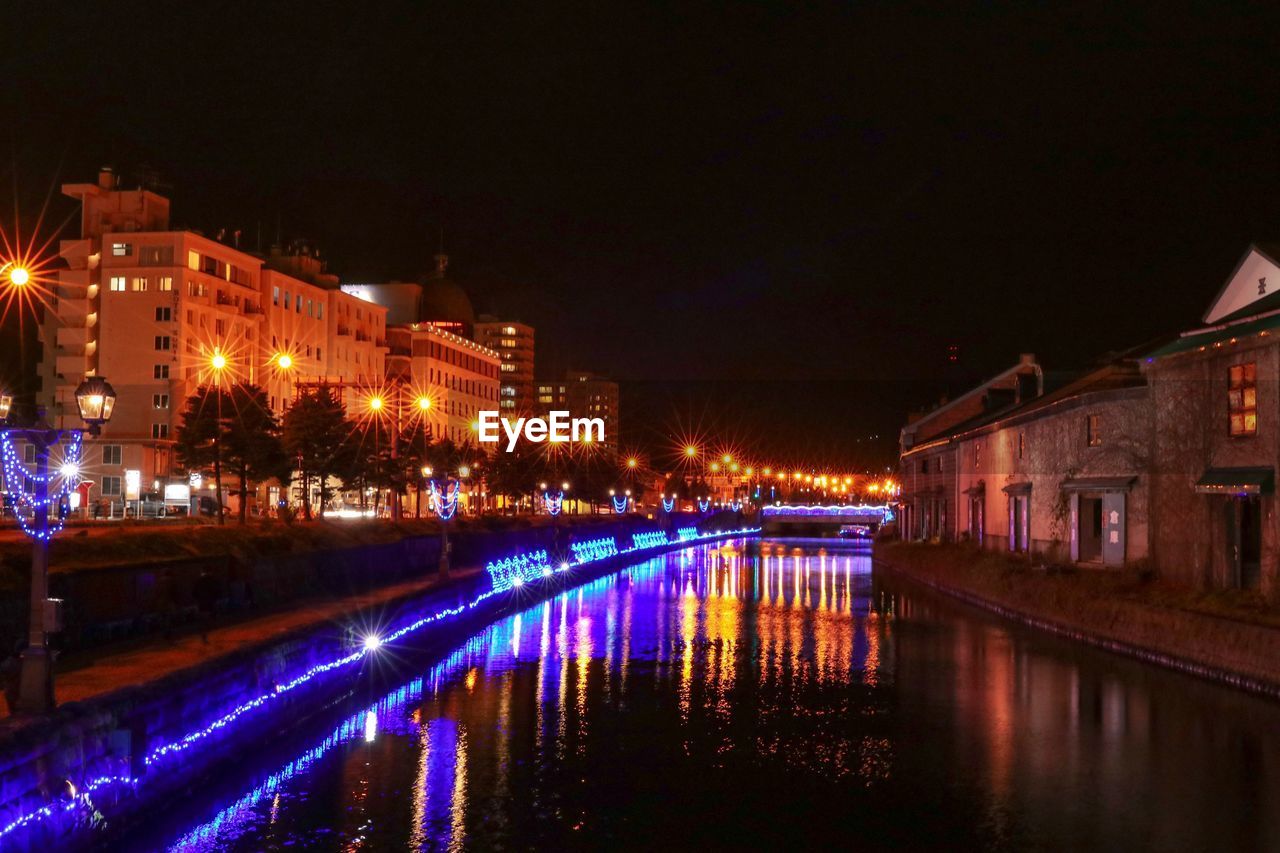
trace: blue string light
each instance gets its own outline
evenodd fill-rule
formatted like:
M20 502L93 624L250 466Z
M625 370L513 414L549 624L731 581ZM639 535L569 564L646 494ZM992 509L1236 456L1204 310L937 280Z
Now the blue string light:
M552 575L553 570L548 561L548 555L545 549L524 554L516 555L497 561L488 563L486 570L490 577L493 592L499 592L522 585L539 577Z
M633 550L642 550L668 544L667 534L662 531L655 531L653 532L645 532L633 534Z
M543 500L544 506L549 515L556 516L561 512L563 501L563 491L556 492L553 498L550 492L543 491Z
M58 507L79 482L82 451L82 434L77 431L72 433L61 462L51 468L47 474L41 475L28 471L19 458L9 432L0 432L0 458L2 458L5 481L16 497L17 507L16 515L25 534L31 538L47 542L65 525L65 518L60 512L41 530L34 524L40 513L48 515L51 508ZM27 492L26 483L46 485L47 495L43 498L37 498ZM56 488L51 487L58 480Z
M158 746L145 756L144 764L149 767L211 739L250 713L325 674L364 660L381 648L433 623L457 616L508 590L571 569L571 564L566 563L554 568L545 559L545 552L523 555L515 571L489 571L492 587L465 604L440 610L409 623L371 643L366 640L350 652L334 660L311 667L291 680L281 683L252 699L242 703L206 725L172 742ZM95 809L88 795L109 786L118 785L136 786L145 779L125 776L103 776L88 783L68 801L49 803L17 817L0 827L0 839L11 833L60 813L69 814L80 809ZM619 554L614 537L601 537L571 544L575 566L608 559ZM657 549L670 545L664 532L656 531L633 535L633 546L627 553ZM696 534L682 541L692 543L713 539L752 535L760 532L760 528L745 528L740 530ZM343 723L350 729L364 734L366 711ZM302 758L309 763L334 744L327 740L314 756ZM304 768L298 767L289 775L277 775L275 785ZM509 586L498 588L499 575L510 580ZM523 579L519 585L513 581L516 577Z
M686 541L697 538L698 534L696 526L688 526L686 527L682 527L677 530L677 536L680 541Z
M710 506L711 502L709 498L707 499L698 499L698 507L700 513L706 513Z
M663 510L668 513L671 513L674 509L676 501L675 497L668 499L663 496L662 501Z
M429 505L442 521L449 521L457 511L459 499L460 483L456 480L446 481L443 493L434 479L429 481L430 495Z
M620 515L626 512L629 499L627 496L623 496L620 503L618 496L611 496L611 500L614 513Z

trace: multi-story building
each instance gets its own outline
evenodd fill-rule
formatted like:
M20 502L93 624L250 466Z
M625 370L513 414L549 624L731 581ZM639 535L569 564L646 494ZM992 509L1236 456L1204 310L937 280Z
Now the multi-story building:
M604 447L615 453L618 445L619 413L619 387L617 383L591 373L579 371L568 371L564 379L557 381L541 381L536 384L535 410L544 414L553 410L568 410L572 417L601 418L604 422Z
M187 481L173 454L173 439L185 399L202 383L247 381L263 386L278 414L291 398L291 382L304 377L335 376L349 382L380 379L384 373L385 310L341 293L316 258L277 251L266 259L190 230L169 230L169 199L147 189L121 189L116 174L104 169L96 184L66 184L63 193L81 202L80 237L60 243L63 264L42 323L41 401L55 426L77 423L74 389L85 375L107 376L118 394L114 417L85 453L86 471L96 490L88 497L122 500L135 482L141 491L159 490L168 480Z
M459 443L476 441L475 426L481 410L498 409L501 359L498 353L478 343L428 323L415 323L405 326L393 326L388 330L389 354L387 360L387 376L389 380L402 383L412 391L411 397L426 395L433 403L428 418L436 437L445 437Z
M533 327L516 321L500 320L483 314L475 325L475 338L477 342L499 353L501 358L500 371L499 408L505 414L527 414L534 411L534 383L535 333Z

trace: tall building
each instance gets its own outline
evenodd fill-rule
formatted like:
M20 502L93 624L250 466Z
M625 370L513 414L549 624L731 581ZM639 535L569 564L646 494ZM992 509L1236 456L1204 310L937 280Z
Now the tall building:
M476 341L499 353L501 361L500 370L499 408L505 413L527 414L534 411L534 382L535 332L533 327L516 321L500 320L488 315L482 315L474 326Z
M380 381L385 373L385 309L337 291L335 277L325 275L319 259L309 252L276 250L266 259L193 231L169 229L169 199L147 189L122 189L115 173L103 169L96 183L65 184L63 193L81 202L80 237L62 241L59 252L63 261L41 325L42 352L40 401L54 426L78 425L74 389L86 374L106 376L119 395L112 419L85 451L84 466L94 488L88 498L124 499L128 486L150 492L171 480L187 482L172 450L184 400L202 383L249 381L263 386L276 412L284 411L297 380L330 376L351 384Z
M564 379L557 381L539 381L536 386L536 410L541 413L557 410L568 410L573 417L601 418L604 422L605 447L616 453L618 443L619 415L619 387L617 383L588 372L578 371L568 371Z

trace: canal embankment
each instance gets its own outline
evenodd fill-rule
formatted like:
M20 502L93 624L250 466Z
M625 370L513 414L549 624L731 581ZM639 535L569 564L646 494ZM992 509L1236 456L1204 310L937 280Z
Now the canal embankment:
M1036 567L1023 558L969 546L889 541L876 543L873 562L880 568L1012 620L1091 645L1243 689L1280 698L1280 613L1255 594L1205 593L1170 585L1141 572Z
M209 637L212 654L198 637L182 639L176 646L165 641L105 658L66 679L79 686L84 698L63 704L50 716L0 721L0 840L33 848L85 839L84 814L107 814L119 825L127 825L184 793L218 767L300 721L465 638L512 607L526 605L641 558L688 545L675 536L665 537L656 521L634 517L599 523L489 536L488 560L555 546L544 581L496 593L480 559L455 570L447 581L438 579L433 561L413 560L407 569L416 579L319 605L305 605L290 622L271 616L214 629ZM721 535L733 519L711 518L698 521L699 533L710 540ZM365 645L370 637L387 637L386 647Z

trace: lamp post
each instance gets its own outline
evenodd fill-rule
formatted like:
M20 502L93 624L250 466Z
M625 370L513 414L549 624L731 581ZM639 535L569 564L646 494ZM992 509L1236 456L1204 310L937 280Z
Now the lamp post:
M42 412L33 426L22 428L8 425L13 399L8 395L0 395L0 418L4 421L3 438L4 469L10 488L16 488L20 502L29 501L32 511L31 526L22 525L33 541L28 644L22 654L18 698L15 710L25 713L45 713L54 707L52 659L47 644L47 635L61 629L60 602L48 598L48 542L61 526L62 514L61 499L79 475L80 446L85 431L95 436L112 415L117 393L103 377L88 377L75 390L78 411L88 430L55 430L44 422ZM58 472L63 479L63 488L57 495L50 497L50 450L65 439L70 441L68 454ZM35 448L35 472L27 473L20 465L12 441L15 436ZM34 484L34 496L27 499L23 479ZM51 527L49 513L56 507L59 524Z
M224 525L222 477L221 478L222 437L224 429L222 399L223 395L222 376L228 365L227 357L219 349L215 349L210 359L210 366L212 370L215 382L217 428L214 440L214 463L215 501L218 525Z

